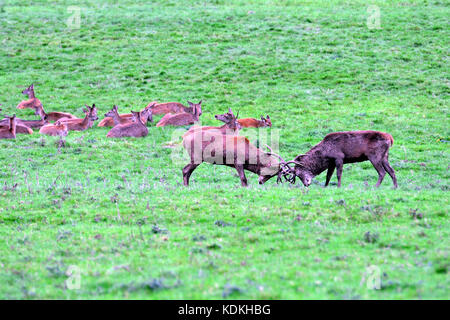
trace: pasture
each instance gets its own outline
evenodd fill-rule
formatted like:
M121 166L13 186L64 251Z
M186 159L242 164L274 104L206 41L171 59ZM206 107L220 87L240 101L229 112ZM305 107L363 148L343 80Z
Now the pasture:
M330 132L352 130L380 130L395 137L389 160L397 175L399 188L394 190L388 175L379 189L374 188L378 175L369 162L344 165L342 188L337 188L335 174L329 187L324 188L325 173L315 178L311 186L278 184L275 177L260 187L254 174L246 172L249 188L242 188L235 169L203 164L192 174L190 186L184 188L181 171L186 162L174 160L178 133L187 129L149 126L149 136L142 138L107 139L107 129L96 127L83 132L69 132L65 147L58 148L58 138L39 135L20 135L13 141L0 140L0 299L449 299L449 133L448 22L450 11L447 1L372 1L380 13L379 26L365 1L105 1L33 1L32 5L17 1L0 1L0 102L4 113L27 119L38 119L31 110L17 110L16 105L25 98L20 92L32 83L46 111L65 111L82 117L82 107L96 103L100 119L115 103L122 112L142 109L151 101L203 102L202 124L221 125L213 116L231 108L245 118L269 114L274 127L260 131L279 136L279 153L287 160L307 151ZM79 288L72 288L67 280L79 281ZM72 16L80 9L80 25ZM368 283L379 283L378 289L368 288Z

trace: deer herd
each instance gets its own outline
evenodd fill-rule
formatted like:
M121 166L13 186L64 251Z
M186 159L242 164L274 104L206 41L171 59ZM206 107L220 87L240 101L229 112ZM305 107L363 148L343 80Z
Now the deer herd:
M182 143L190 158L189 162L182 170L184 185L188 186L191 174L203 162L234 167L239 175L242 186L247 186L246 170L257 174L259 184L263 184L273 177L277 177L277 183L284 180L294 184L297 177L307 188L311 183L313 178L323 172L327 171L325 186L329 184L331 177L336 169L338 182L337 187L341 186L343 164L370 161L378 173L376 187L380 186L387 172L392 178L395 189L398 185L395 173L388 160L389 148L394 144L391 134L377 131L351 131L330 133L307 153L297 156L294 160L286 161L267 146L268 153L253 145L245 136L239 136L239 131L243 128L273 127L269 114L259 120L252 118L239 119L230 108L227 113L215 115L215 119L223 122L223 126L202 126L196 125L202 114L202 101L196 104L188 101L188 107L178 102L160 103L152 101L142 111L133 111L127 114L119 114L117 105L105 114L105 118L100 121L98 127L112 127L107 134L107 138L132 137L144 137L148 135L147 123L153 123L153 115L163 115L155 127L172 126L191 126L184 134ZM18 104L17 109L32 109L41 120L25 120L17 118L15 114L11 116L1 115L5 118L0 121L0 139L15 139L17 134L33 134L33 129L39 129L40 134L63 137L68 135L68 131L84 131L92 127L98 118L96 104L83 108L84 118L79 118L67 112L54 112L46 113L41 102L35 95L33 84L21 92L29 98Z

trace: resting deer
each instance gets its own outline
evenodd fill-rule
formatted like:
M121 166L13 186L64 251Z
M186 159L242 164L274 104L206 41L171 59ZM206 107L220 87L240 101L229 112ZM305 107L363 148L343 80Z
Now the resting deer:
M194 113L194 109L198 109L199 107L199 115L200 117L202 113L201 106L202 101L201 101L197 104L191 103L193 102L188 101L189 107L187 107L180 103L176 102L172 102L157 104L151 107L152 111L152 114L160 115L161 114L166 114L173 113L171 114L184 113L189 113L193 114Z
M238 121L241 126L247 128L251 127L255 128L262 127L271 127L272 125L269 115L267 115L265 119L263 116L261 116L261 120L253 119L255 118L247 118L239 119Z
M97 125L100 127L112 127L119 124L124 124L129 123L133 121L133 117L131 113L129 114L118 114L118 111L117 106L114 106L112 110L105 114L105 118L101 120L99 124ZM145 124L149 121L152 122L153 120L152 116L152 112L149 112L147 117L143 120ZM149 103L143 111L147 109L151 109L157 102L155 102L157 101Z
M152 111L149 109L145 109L140 112L136 112L132 111L133 118L134 122L125 124L120 124L114 127L108 132L107 137L113 138L120 137L144 137L148 135L148 129L143 120L148 117L148 114Z
M186 112L174 114L167 114L158 122L156 126L159 127L171 125L172 126L184 126L193 124L199 120L199 116L202 114L201 107L201 102L198 104L194 105L192 112L193 113L186 113Z
M291 182L295 183L295 177L299 177L303 184L307 187L311 184L312 178L327 170L327 174L325 186L327 186L335 169L337 170L338 187L341 187L341 181L343 164L350 163L361 162L369 160L377 171L379 176L376 187L379 187L383 180L386 172L391 176L395 188L398 187L397 181L394 170L390 165L388 159L389 148L393 145L393 139L391 135L387 133L376 131L350 131L348 132L338 132L329 134L318 144L305 154L297 156L293 161L289 161L287 165L294 162L295 166L291 171L294 175Z
M86 105L86 109L83 109L84 114L85 112L85 117L82 119L62 119L58 121L62 124L66 124L68 128L69 131L84 131L90 128L92 128L94 121L98 120L97 111L95 104L93 104L92 107Z
M24 101L20 102L17 107L19 109L24 109L29 108L34 110L36 115L40 115L42 119L45 115L48 121L55 121L60 119L64 117L69 118L77 118L69 113L59 112L55 112L45 113L42 103L39 99L35 97L34 86L32 83L28 88L22 91L22 94L27 95L29 99Z
M183 145L190 157L190 163L182 169L184 185L189 185L189 180L192 173L201 163L206 162L213 164L225 165L236 169L239 175L242 186L247 186L247 181L244 169L259 175L258 183L262 184L271 178L277 175L280 180L280 174L285 174L284 169L287 163L282 158L273 152L265 153L250 143L248 139L242 136L226 135L218 133L214 130L195 131L187 135L183 138Z
M68 128L67 124L57 121L53 124L49 124L44 126L40 129L39 133L51 136L59 136L62 138L63 136L67 136L68 132Z
M15 139L16 137L16 116L15 114L11 117L4 116L9 120L9 126L0 128L0 139Z
M228 112L224 114L215 115L216 119L225 123L225 124L219 127L215 126L194 126L189 129L183 136L183 137L195 131L200 130L204 131L209 130L214 130L223 134L230 134L237 135L241 127L237 119L239 115L235 116L230 107Z
M29 127L19 122L19 120L14 114L15 120L15 133L18 134L32 134L33 132L33 130ZM5 117L0 123L0 129L5 130L9 130L9 129L11 125L11 117L9 117L5 116ZM2 110L1 108L0 111Z

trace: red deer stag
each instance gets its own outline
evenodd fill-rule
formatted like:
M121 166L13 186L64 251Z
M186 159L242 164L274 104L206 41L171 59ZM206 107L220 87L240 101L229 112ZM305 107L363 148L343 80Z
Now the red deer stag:
M67 118L77 118L69 113L59 112L55 112L45 113L42 103L39 99L35 97L34 86L32 83L28 88L22 91L22 94L27 95L29 99L24 101L20 102L17 107L19 109L24 109L29 108L34 110L36 115L40 115L42 119L45 115L48 121L55 121L60 119L64 117Z
M242 127L246 128L250 128L250 127L254 128L265 127L270 127L273 125L272 124L271 120L268 114L265 119L262 115L261 118L261 120L259 120L252 118L247 118L239 119L238 121Z
M124 124L133 122L133 116L130 112L130 114L119 114L118 111L117 106L114 106L112 110L111 110L106 114L104 119L102 119L98 125L100 127L113 127L119 124ZM149 112L147 118L143 119L145 125L148 121L152 122L153 120L152 116L152 112ZM154 101L147 105L142 111L147 110L145 109L150 109L158 102ZM115 107L115 112L114 110Z
M192 113L188 112L179 113L175 114L168 113L157 123L156 127L169 126L167 125L174 126L184 126L191 125L198 121L200 116L202 113L201 104L201 100L200 103L193 105Z
M225 135L212 131L195 131L183 138L183 145L190 157L190 163L183 168L183 182L185 186L189 185L189 180L192 173L201 163L206 162L213 164L224 165L235 168L239 175L242 186L247 186L247 181L244 169L259 175L258 183L262 184L271 178L277 175L279 181L281 175L286 175L286 162L279 156L273 152L265 153L250 143L248 139L241 136Z
M113 138L120 137L144 137L148 135L148 129L143 120L148 117L148 115L151 111L151 109L145 109L140 112L136 112L132 111L133 117L134 122L125 124L120 124L114 127L108 132L107 137Z
M391 176L395 188L398 187L397 181L394 170L390 165L388 159L389 148L393 145L393 137L387 133L375 131L351 131L347 132L338 132L329 134L318 144L305 154L297 156L294 160L287 163L287 167L290 163L296 164L290 173L294 174L291 178L291 183L295 183L295 177L299 177L303 184L307 187L311 184L312 178L327 170L327 174L325 186L327 186L335 169L337 170L338 187L341 187L341 181L343 164L350 163L361 162L369 160L377 171L379 176L376 187L379 187L382 182L386 172Z

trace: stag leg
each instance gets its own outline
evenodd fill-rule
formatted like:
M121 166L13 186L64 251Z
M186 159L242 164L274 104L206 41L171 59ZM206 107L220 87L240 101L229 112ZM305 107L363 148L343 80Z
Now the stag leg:
M335 159L335 165L337 173L338 185L338 187L341 187L341 180L343 168L343 159L338 158L340 159Z
M234 165L239 175L241 182L241 183L243 187L247 187L248 185L246 175L245 177L244 166L241 164L236 164Z
M333 174L336 166L335 165L334 163L330 164L329 163L327 174L326 180L325 187L328 186L328 185Z
M189 184L189 179L192 173L199 165L200 164L194 164L192 163L185 166L182 171L183 175L183 182L185 186L188 186Z
M390 165L388 161L388 153L386 153L386 155L384 159L383 160L382 164L384 168L388 173L392 179L393 180L394 188L397 188L398 186L397 181L397 177L396 179L395 173L393 169Z
M375 158L369 158L369 160L375 168L377 170L379 177L375 187L379 187L383 180L386 173L386 170L385 170L381 160Z

